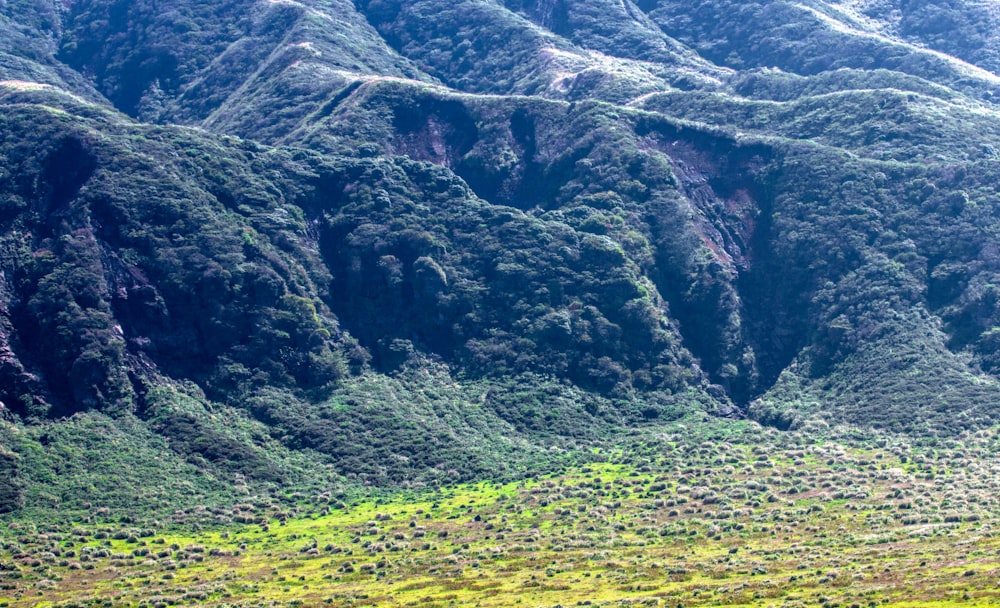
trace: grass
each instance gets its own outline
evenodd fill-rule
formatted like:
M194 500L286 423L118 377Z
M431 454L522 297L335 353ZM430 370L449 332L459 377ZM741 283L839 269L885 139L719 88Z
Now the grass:
M296 507L233 505L233 524L202 529L140 529L124 524L39 524L13 520L3 532L0 556L0 606L387 606L676 606L707 605L774 606L984 605L997 601L1000 543L993 530L999 509L990 457L1000 446L996 429L939 444L912 446L897 436L834 428L825 439L725 421L711 421L692 428L674 424L630 439L620 451L593 453L595 463L503 484L484 482L347 504L325 495L303 499Z

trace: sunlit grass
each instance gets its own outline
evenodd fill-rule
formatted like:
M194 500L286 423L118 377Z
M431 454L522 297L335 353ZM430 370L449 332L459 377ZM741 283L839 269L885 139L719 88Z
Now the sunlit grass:
M991 530L998 509L988 456L996 450L996 433L985 433L945 446L915 448L882 436L822 441L748 427L727 437L702 438L687 432L638 439L596 464L504 484L484 482L337 506L319 497L290 510L237 505L232 513L255 523L194 531L142 530L123 525L37 525L16 521L6 532L0 563L0 606L159 606L180 605L255 606L645 606L709 605L976 606L996 601L1000 542Z

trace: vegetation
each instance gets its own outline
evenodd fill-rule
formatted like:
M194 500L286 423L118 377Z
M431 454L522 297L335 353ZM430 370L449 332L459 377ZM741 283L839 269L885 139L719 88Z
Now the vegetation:
M993 497L990 475L1000 400L1000 269L996 9L972 0L909 2L589 0L312 0L272 2L6 0L0 4L0 514L0 605L478 605L839 604L991 602Z
M96 596L121 607L169 604L248 606L342 605L567 606L691 605L852 604L986 605L996 600L994 527L998 506L991 468L982 464L996 453L997 432L981 432L952 441L914 444L902 436L837 428L785 433L750 425L694 420L635 437L616 448L594 452L589 463L507 484L486 482L346 502L329 492L301 497L292 508L251 497L225 510L193 505L174 518L218 522L211 531L193 533L137 520L109 520L98 515L89 522L16 524L3 533L1 601L11 605L89 605ZM954 494L956 483L968 491Z

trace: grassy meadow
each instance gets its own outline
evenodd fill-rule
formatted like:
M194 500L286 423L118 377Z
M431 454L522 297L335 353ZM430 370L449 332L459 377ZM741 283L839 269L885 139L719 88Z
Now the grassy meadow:
M10 518L0 536L0 606L419 606L424 607L713 606L986 606L1000 601L1000 540L993 531L999 512L995 488L997 430L983 431L955 440L926 440L915 446L898 436L840 428L804 433L775 431L747 423L713 420L634 434L615 451L593 451L591 462L504 484L485 482L402 493L346 503L328 494L300 498L295 505L264 498L224 509L192 507L166 522L124 517L115 522L61 522L53 515L46 524Z

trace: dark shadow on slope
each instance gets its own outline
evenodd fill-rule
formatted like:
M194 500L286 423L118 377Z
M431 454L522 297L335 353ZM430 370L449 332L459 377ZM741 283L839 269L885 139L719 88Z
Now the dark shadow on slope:
M456 173L465 180L478 196L494 204L509 205L523 209L531 206L535 202L546 197L542 191L548 183L544 178L544 168L537 162L536 122L534 116L523 108L518 108L511 116L509 126L511 145L519 160L513 166L503 167L492 158L468 158L457 168Z
M67 137L60 141L55 148L45 159L38 184L39 216L44 218L44 231L41 237L46 238L52 236L56 231L59 225L66 217L71 201L96 170L96 160L80 140L74 137Z
M350 83L338 92L318 110L316 114L313 118L316 121L329 117L338 106L355 92L364 82L359 80Z
M427 161L450 168L456 167L465 154L469 152L478 138L478 130L474 119L463 104L457 101L432 98L423 98L412 102L399 104L393 107L393 126L397 134L392 144L393 149L398 154L405 154L416 160Z
M755 355L757 378L755 385L741 394L732 396L743 409L754 399L768 391L774 385L782 371L786 369L806 344L807 323L805 306L798 303L800 290L790 282L790 274L783 261L776 257L772 249L773 199L765 184L758 199L760 210L755 231L750 244L753 260L749 268L740 274L737 283L744 311L743 322L744 334ZM783 430L789 427L784 422L779 421L774 425Z
M506 159L487 152L480 154L476 152L465 157L455 171L479 197L496 205L505 205L524 210L539 208L550 209L554 207L561 188L574 177L574 164L589 153L589 147L581 147L547 162L539 158L537 117L528 109L521 107L512 113L508 123L510 149L516 157L516 163L508 164Z
M773 149L759 145L744 146L728 138L710 133L683 129L666 122L651 119L637 125L637 134L671 158L680 193L685 197L678 209L664 209L650 221L657 246L657 268L652 277L669 304L672 314L678 319L685 346L697 357L713 382L724 388L729 398L742 408L773 385L781 371L790 363L803 344L802 320L793 312L794 287L783 282L786 274L771 252L772 196L768 173L776 158Z

